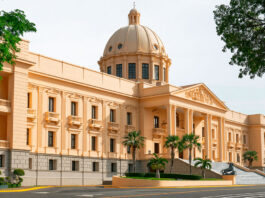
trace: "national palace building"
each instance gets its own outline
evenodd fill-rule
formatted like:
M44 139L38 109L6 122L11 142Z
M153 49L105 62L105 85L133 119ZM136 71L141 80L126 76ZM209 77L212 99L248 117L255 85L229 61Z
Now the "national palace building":
M207 157L214 161L221 162L233 162L243 166L242 155L245 150L255 150L258 154L258 159L253 165L258 168L265 167L265 116L261 114L247 115L230 110L204 83L181 86L169 85L169 72L171 61L161 40L154 31L140 24L140 14L136 9L132 9L128 15L129 25L118 30L111 36L105 47L103 55L99 60L100 72L95 71L29 51L29 41L23 40L20 45L21 51L17 56L15 65L4 64L3 70L0 74L3 78L0 83L0 168L2 176L7 175L16 168L21 168L25 170L24 185L42 185L99 184L115 175L119 175L132 170L132 156L129 149L122 145L123 138L129 131L140 130L145 139L144 147L137 152L137 171L146 171L146 165L142 162L152 157L152 153L156 153L166 158L170 158L169 151L164 147L165 139L168 135L177 135L181 137L185 134L194 133L199 136L202 147L202 151L194 150L192 157ZM188 151L176 154L178 158L188 159Z

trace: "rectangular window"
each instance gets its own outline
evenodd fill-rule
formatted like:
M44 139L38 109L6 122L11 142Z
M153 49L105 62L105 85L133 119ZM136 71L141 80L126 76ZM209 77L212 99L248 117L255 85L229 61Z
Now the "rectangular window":
M232 162L232 154L233 153L229 152L229 162Z
M4 155L0 155L0 167L4 167Z
M131 79L135 79L136 77L136 64L134 63L129 63L128 68L128 78Z
M215 150L213 150L212 153L212 159L215 160L216 159L215 154Z
M115 152L115 139L111 138L110 141L110 152Z
M228 140L231 141L232 141L231 133L229 133L228 136Z
M76 116L77 114L77 102L71 102L71 114L72 116Z
M55 98L51 97L49 97L49 112L55 112Z
M142 66L142 79L149 79L149 64L143 63Z
M71 134L71 149L76 149L76 134Z
M215 131L216 130L212 129L212 139L215 139Z
M56 160L54 160L50 159L49 162L49 170L56 170Z
M115 122L115 110L114 109L110 109L110 122Z
M92 151L96 151L96 138L97 137L93 136L91 138L91 147Z
M111 172L117 172L117 163L111 163Z
M122 77L122 64L117 64L116 67L116 76L118 77Z
M155 80L159 80L159 66L157 65L155 65Z
M158 116L154 116L154 128L159 128L159 117Z
M96 106L92 106L92 111L91 109L92 116L91 114L92 119L97 119L97 107Z
M29 158L29 169L32 169L32 158Z
M98 172L99 170L99 162L92 162L93 173L94 172Z
M237 162L240 163L240 156L238 152L237 155Z
M133 172L133 164L128 164L128 172L131 173Z
M72 171L78 171L79 169L79 161L72 161Z
M30 129L28 127L27 130L26 141L26 145L29 145L30 137Z
M163 68L163 76L165 82L166 80L166 68Z
M127 153L130 154L131 152L131 146L127 146Z
M48 147L53 147L54 145L54 132L50 131L48 133Z
M107 74L111 74L112 73L111 70L111 66L108 66L107 69Z
M206 128L202 127L202 137L205 137L205 129Z
M239 143L239 134L236 134L236 143Z
M32 103L31 102L32 100L31 99L32 93L28 92L27 95L27 108L32 108Z
M246 144L247 140L246 142L246 134L245 136L244 134L243 139L244 144Z
M159 143L154 143L154 153L159 154Z
M132 113L131 112L127 112L127 125L132 125Z

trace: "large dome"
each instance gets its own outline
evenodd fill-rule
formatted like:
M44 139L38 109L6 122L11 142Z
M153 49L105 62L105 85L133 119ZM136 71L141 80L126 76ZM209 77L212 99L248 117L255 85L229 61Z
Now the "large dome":
M128 16L129 20L129 25L121 28L114 33L110 38L105 47L103 55L98 62L101 71L111 75L116 75L117 77L124 78L135 81L140 82L145 82L154 84L158 83L159 84L168 83L168 74L171 61L166 54L164 46L161 40L156 33L149 28L142 25L140 25L140 14L135 8L130 11Z
M131 53L136 54L134 53L140 52L150 54L152 53L157 54L165 55L165 49L163 44L161 40L156 33L149 28L138 24L134 24L121 28L114 33L106 44L103 56L113 55L127 53Z

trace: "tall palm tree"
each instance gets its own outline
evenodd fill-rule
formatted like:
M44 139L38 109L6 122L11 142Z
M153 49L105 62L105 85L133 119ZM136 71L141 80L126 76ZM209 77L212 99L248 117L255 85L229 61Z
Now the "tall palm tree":
M252 164L254 160L257 161L258 159L257 152L255 151L246 151L243 155L243 157L244 161L248 161L249 163L249 168L253 167L252 166Z
M207 157L206 155L205 159L201 158L197 158L193 159L196 160L195 165L194 163L195 167L199 167L198 166L201 168L202 172L202 177L205 178L205 170L208 169L210 170L212 167L211 163L213 162L211 160L207 158Z
M182 140L184 148L185 149L189 149L189 156L190 172L190 176L192 171L191 168L192 170L191 163L192 151L195 147L196 148L200 150L201 150L201 144L197 141L199 140L199 136L194 135L196 134L190 133L192 134L187 134L183 136Z
M138 131L131 131L133 132L129 132L127 136L124 137L124 141L122 142L123 144L124 145L131 148L132 150L133 164L133 168L134 174L136 171L136 150L139 149L144 146L144 139L145 139L144 137L140 135L140 131L136 132Z
M167 162L168 162L165 158L159 157L158 156L155 152L154 154L153 152L154 158L150 159L150 160L147 165L149 167L153 169L154 170L156 170L156 178L160 178L160 170L164 169Z
M182 152L183 150L183 146L182 142L178 136L174 135L168 135L170 136L166 137L166 141L164 147L172 149L171 150L171 160L170 173L172 172L172 168L173 166L175 156L175 152L176 148L179 152Z

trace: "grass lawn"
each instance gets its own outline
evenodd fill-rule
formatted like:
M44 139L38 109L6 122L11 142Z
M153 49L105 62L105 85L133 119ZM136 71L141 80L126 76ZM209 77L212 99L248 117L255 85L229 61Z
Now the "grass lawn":
M148 177L127 177L125 178L136 179L140 179L155 180L171 180L176 181L176 179L172 178L162 178Z
M135 179L140 179L155 180L172 180L170 181L184 180L184 179L167 178L162 178L148 177L126 177L124 178ZM201 180L203 180L208 181L206 180L211 181L216 181L221 180L223 179L211 178L202 179L204 178L200 179ZM195 179L194 181L196 181Z

